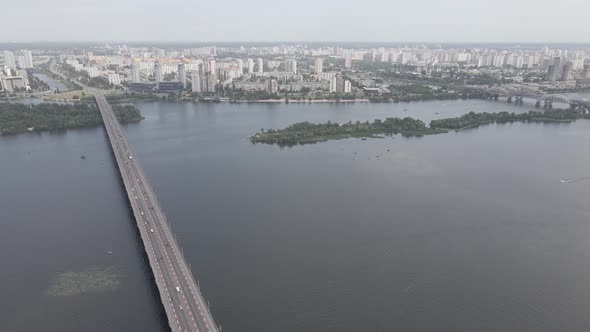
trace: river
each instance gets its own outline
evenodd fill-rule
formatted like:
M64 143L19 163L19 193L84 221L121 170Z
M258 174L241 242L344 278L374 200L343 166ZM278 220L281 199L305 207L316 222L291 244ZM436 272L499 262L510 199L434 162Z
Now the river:
M49 85L48 86L54 91L63 92L64 92L68 90L66 86L61 82L46 75L47 74L39 73L32 74Z
M250 143L246 138L262 128L281 128L297 121L363 121L392 116L410 116L428 121L470 112L522 112L533 108L490 101L471 100L389 104L183 104L156 102L138 104L146 120L125 126L130 141L164 209L218 323L226 331L587 331L590 327L589 257L590 253L590 180L561 184L563 179L590 176L590 120L566 124L518 123L485 126L460 132L418 138L348 139L288 148ZM1 329L8 331L166 331L166 323L158 299L102 128L0 137L0 241Z

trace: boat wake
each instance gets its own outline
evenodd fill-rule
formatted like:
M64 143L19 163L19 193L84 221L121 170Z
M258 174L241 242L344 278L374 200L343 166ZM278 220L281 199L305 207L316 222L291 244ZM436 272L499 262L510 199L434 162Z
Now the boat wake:
M572 178L568 178L560 180L560 183L562 183L566 184L579 182L590 179L590 176L585 176L587 177Z

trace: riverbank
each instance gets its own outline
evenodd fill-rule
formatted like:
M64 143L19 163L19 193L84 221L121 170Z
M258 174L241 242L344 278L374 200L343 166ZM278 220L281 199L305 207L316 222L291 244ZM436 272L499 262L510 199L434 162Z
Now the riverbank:
M274 99L252 100L240 100L220 99L219 102L242 103L252 104L259 103L267 103L290 104L310 104L333 103L367 103L371 101L367 99L319 99L315 100L301 99Z
M30 132L37 132L96 126L102 125L103 121L97 106L92 104L44 104L32 105L0 103L0 136L12 135ZM114 105L113 110L121 123L130 123L142 121L143 117L138 109L133 106L127 105Z

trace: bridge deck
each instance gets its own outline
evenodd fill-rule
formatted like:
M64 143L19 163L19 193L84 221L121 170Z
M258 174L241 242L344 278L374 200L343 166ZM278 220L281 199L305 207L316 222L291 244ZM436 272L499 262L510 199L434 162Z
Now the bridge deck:
M104 122L105 126L136 221L164 308L172 331L219 331L217 327L173 234L167 221L140 165L130 147L126 137L107 100L102 94L95 92L95 98Z

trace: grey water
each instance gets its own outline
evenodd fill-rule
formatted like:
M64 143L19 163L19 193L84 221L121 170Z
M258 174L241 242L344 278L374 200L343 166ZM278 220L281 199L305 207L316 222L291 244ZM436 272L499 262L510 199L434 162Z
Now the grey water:
M428 121L470 112L527 112L533 105L516 106L500 102L472 100L393 104L182 104L158 102L137 104L146 119L124 128L168 218L217 321L224 331L585 331L590 328L590 262L590 180L563 184L559 181L590 176L590 121L553 124L502 124L419 138L348 139L288 148L250 143L247 138L262 128L281 128L295 122L363 121L394 116L410 116ZM166 323L102 128L0 137L0 286L0 329L8 331L166 331Z
M54 91L64 92L68 90L66 86L61 82L50 77L45 74L41 73L32 74L43 81Z

